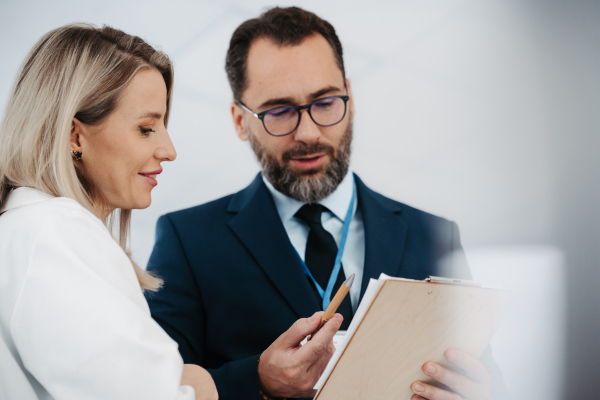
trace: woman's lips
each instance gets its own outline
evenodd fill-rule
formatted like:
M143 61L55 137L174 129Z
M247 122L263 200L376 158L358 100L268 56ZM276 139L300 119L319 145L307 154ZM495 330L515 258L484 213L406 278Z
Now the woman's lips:
M153 186L156 186L158 183L156 179L156 176L162 172L162 169L158 170L144 173L138 173L138 175L145 179L145 180Z
M146 175L139 173L138 175L140 176L153 186L156 186L158 183L156 179L156 175Z

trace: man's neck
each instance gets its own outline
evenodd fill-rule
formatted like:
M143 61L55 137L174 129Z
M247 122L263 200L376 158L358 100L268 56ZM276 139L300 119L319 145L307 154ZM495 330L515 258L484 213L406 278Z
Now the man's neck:
M347 211L351 200L354 188L353 182L354 178L353 174L350 170L341 182L331 194L318 202L329 209L339 220L344 220ZM271 193L277 209L280 216L284 221L292 217L299 208L302 207L303 203L288 196L277 190L263 174L262 178Z

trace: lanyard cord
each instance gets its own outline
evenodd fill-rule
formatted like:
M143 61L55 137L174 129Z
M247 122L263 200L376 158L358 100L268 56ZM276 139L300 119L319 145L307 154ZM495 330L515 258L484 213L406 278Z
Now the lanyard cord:
M299 254L298 255L303 266L305 274L311 279L322 299L322 306L325 311L331 301L331 297L335 283L336 283L338 275L341 269L342 259L348 234L356 197L356 185L353 181L353 191L351 201L344 221L341 239L340 242L333 269L328 282L326 289L324 290L315 279L308 268L306 264Z

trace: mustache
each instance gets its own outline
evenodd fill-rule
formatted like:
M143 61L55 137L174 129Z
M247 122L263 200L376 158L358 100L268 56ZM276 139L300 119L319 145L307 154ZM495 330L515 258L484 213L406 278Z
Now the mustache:
M305 156L317 153L324 153L333 158L335 151L333 147L329 145L318 143L310 145L301 145L295 148L286 150L282 155L282 161L289 161L291 158Z

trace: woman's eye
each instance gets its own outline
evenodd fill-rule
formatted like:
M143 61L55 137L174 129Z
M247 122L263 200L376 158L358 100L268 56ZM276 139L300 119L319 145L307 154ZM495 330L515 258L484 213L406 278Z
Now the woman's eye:
M150 128L145 128L141 126L139 126L139 129L142 134L147 136L148 135L152 132L154 132L156 131Z

